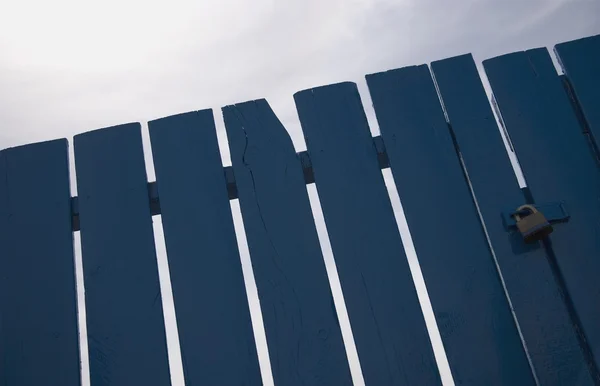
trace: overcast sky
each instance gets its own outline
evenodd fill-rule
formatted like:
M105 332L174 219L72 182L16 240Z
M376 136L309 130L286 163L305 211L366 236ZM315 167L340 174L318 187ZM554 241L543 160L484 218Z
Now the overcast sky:
M266 97L289 128L296 143L301 143L291 94L301 89L346 80L362 82L366 73L427 62L469 52L473 53L478 61L511 51L552 45L558 42L600 33L600 0L274 0L209 0L199 1L107 0L100 2L73 0L0 0L0 148L60 137L71 137L76 133L131 121L143 121L182 112Z
M422 63L471 52L477 61L514 51L544 46L600 33L600 0L345 0L208 0L200 1L106 0L99 2L76 0L0 0L0 149L33 142L71 136L85 131L132 121L144 122L168 115L211 107L215 109L221 145L226 141L218 108L228 104L266 97L288 130L298 150L305 148L292 98L294 92L314 86L348 80L359 83L370 121L375 126L364 80L364 74ZM160 224L156 221L161 274L166 273ZM182 384L180 369L175 368L174 386ZM323 235L323 219L317 218L318 228ZM229 163L227 147L223 147L225 162ZM149 179L155 179L149 163ZM355 362L353 376L358 377ZM399 202L394 202L397 215Z

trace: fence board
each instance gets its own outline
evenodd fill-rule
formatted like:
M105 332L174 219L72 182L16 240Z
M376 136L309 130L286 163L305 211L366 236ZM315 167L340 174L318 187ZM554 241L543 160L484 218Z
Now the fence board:
M212 110L202 110L148 122L162 214L162 220L169 263L186 383L192 385L262 385L248 304L224 173L219 152Z
M592 382L569 315L545 252L539 245L532 247L527 246L518 232L509 233L504 226L500 215L503 211L522 205L525 201L513 170L476 67L470 54L435 62L431 65L442 100L470 179L492 245L522 333L533 368L541 385L590 385Z
M582 134L576 117L546 49L538 49L503 56L485 61L484 66L505 124L510 134L529 187L537 204L564 200L571 215L569 223L557 225L555 231L550 237L552 248L589 348L589 357L595 356L595 375L598 380L597 368L600 357L600 313L597 308L600 303L600 283L597 277L600 270L600 225L600 173L586 139Z
M229 141L244 224L262 310L275 385L351 385L352 382L339 325L305 185L302 167L289 136L265 100L260 100L222 108Z
M600 110L598 107L600 104L600 35L589 37L556 45L555 49L558 55L560 62L574 92L578 103L582 111L586 121L587 127L591 132L597 146L600 146Z
M378 161L377 155L355 83L343 83L299 92L295 96L296 103L313 168L318 191L334 254L365 381L369 385L428 385L440 383L440 378L413 282Z
M534 384L527 358L513 317L464 174L427 65L421 65L368 75L367 81L395 180L400 182L397 187L407 220L455 382L462 385L518 385ZM451 257L450 262L439 261L445 256Z
M0 383L4 385L35 386L39 385L60 386L80 385L76 292L69 184L68 147L67 140L56 140L3 150L0 154L0 231Z
M140 129L139 124L129 124L93 131L75 136L74 143L77 177L86 303L91 385L170 385L170 379L160 290Z

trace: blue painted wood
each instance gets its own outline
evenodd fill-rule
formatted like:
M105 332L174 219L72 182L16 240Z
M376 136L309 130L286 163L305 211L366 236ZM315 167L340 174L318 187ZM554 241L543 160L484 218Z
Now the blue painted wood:
M570 222L556 225L550 240L562 278L566 284L568 300L575 309L576 317L579 321L583 338L587 341L590 363L594 364L594 376L600 381L597 370L600 357L600 314L600 282L597 277L600 270L600 185L600 172L586 139L582 134L575 114L546 49L537 49L503 56L485 61L484 66L505 124L509 132L530 190L536 202L549 202L565 200L571 214Z
M343 83L299 92L295 96L296 103L313 168L318 191L339 275L365 381L369 385L440 385L440 378L404 250L379 165L376 148L371 137L356 85L352 83Z
M223 112L240 201L240 205L260 301L275 385L351 385L352 381L341 334L305 184L301 162L286 131L264 99L223 108Z
M91 386L170 385L170 380L162 305L140 129L140 124L134 123L93 131L75 136L74 143L79 201L82 252L84 273Z
M556 45L555 50L558 55L560 62L574 92L577 101L586 121L587 127L590 131L594 139L597 146L600 146L600 39L600 35L589 37Z
M241 266L224 172L220 157L212 110L204 110L169 117L149 122L149 129L162 213L162 220L168 257L186 384L195 385L262 385L260 371Z
M390 162L391 168L411 233L421 268L455 382L460 385L534 385L534 379L513 317L464 174L427 64L368 75L367 80L377 118ZM447 264L439 260L445 256L451 258Z
M41 385L58 386L80 386L76 290L71 224L68 154L68 143L64 139L7 149L0 152L0 385L36 386Z
M554 279L553 271L545 252L539 245L529 246L524 243L520 234L514 230L509 234L500 215L508 208L517 208L525 201L513 170L476 67L470 54L432 63L431 66L442 101L470 180L492 246L522 334L527 347L527 351L540 385L593 385L567 309L563 301L559 287Z

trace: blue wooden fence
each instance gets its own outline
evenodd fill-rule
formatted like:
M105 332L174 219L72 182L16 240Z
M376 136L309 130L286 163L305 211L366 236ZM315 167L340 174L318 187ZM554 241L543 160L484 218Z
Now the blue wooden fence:
M438 385L442 383L381 169L392 168L455 384L462 385L600 385L600 35L557 45L556 52L566 75L558 75L546 48L514 53L483 61L497 114L520 161L528 187L520 189L475 62L470 55L370 75L366 78L382 136L372 138L356 84L342 83L301 91L294 96L308 151L297 153L286 131L265 99L222 108L233 166L222 167L212 110L202 110L151 121L149 129L157 182L147 182L139 123L86 132L74 138L78 198L70 196L67 140L58 140L7 149L0 151L0 384L4 386L75 386L81 384L73 242L73 231L81 232L91 385L167 385L171 384L152 221L152 215L162 214L186 385L262 385L261 375L229 200L239 200L261 307L275 385L352 385L350 368L305 184L316 184L366 385ZM525 244L517 230L508 226L502 214L527 202L542 205L562 202L570 214L543 243Z

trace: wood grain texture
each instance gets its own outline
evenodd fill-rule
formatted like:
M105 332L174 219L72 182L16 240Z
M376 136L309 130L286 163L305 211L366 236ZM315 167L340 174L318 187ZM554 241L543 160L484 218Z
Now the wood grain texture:
M301 163L285 130L265 100L260 100L224 107L223 112L239 196L240 204L262 311L274 380L276 385L352 385L351 378L340 329L312 214Z
M589 385L593 384L568 311L562 299L561 290L554 277L553 270L545 251L540 245L529 246L524 243L521 234L515 231L508 232L501 218L502 212L522 205L525 201L513 170L475 64L471 55L465 55L432 63L431 67L434 74L437 86L476 197L499 266L533 367L540 385Z
M333 251L365 381L369 385L440 385L440 378L404 250L379 165L377 154L355 84L343 83L303 91L295 95L296 104L313 167L316 183Z
M409 227L455 383L461 385L533 385L534 381L524 349L478 215L467 181L465 177L427 64L368 75L367 80L377 118Z
M571 217L568 223L556 225L554 233L549 238L562 278L566 284L567 293L581 327L582 335L588 346L588 358L593 365L594 377L600 382L597 370L600 357L600 315L600 282L598 278L600 267L600 170L579 125L566 93L546 49L537 49L503 56L485 61L484 65L505 125L510 134L528 185L536 202L543 203L565 200Z
M26 386L71 386L80 385L76 292L69 182L68 143L64 139L12 148L0 151L0 384Z
M212 110L204 110L169 117L149 122L149 128L161 207L163 225L180 340L186 385L262 385L261 377L244 282L224 173L219 152Z
M559 60L575 94L575 97L584 116L588 129L591 133L596 145L600 147L600 39L600 35L593 36L581 39L556 45L555 50L558 55Z
M86 303L91 386L170 385L170 378L160 289L140 129L140 124L128 124L76 135L74 141L80 216L82 252Z

